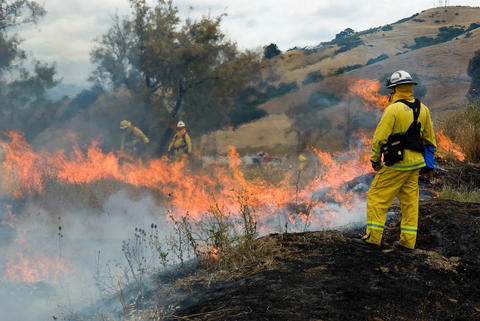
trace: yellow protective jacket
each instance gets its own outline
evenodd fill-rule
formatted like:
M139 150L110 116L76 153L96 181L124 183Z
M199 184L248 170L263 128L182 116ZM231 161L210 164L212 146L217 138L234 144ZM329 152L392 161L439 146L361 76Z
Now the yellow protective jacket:
M185 149L188 154L191 154L192 150L192 146L190 137L186 131L183 135L181 134L176 133L172 139L169 145L168 150L169 152L172 148L172 146L175 150L184 149Z
M392 103L383 112L381 120L378 125L375 132L372 143L372 150L371 161L378 162L381 160L381 147L387 143L388 138L391 134L404 133L407 131L414 119L412 109L403 103L397 101L401 99L405 99L414 103L413 90L413 84L404 84L395 87L395 91L392 97ZM432 145L436 150L436 142L429 110L425 105L421 104L420 114L417 121L421 123L421 138L424 145ZM420 168L425 166L425 162L422 153L407 149L404 150L404 159L388 167L395 170L411 170Z
M141 140L145 143L148 143L149 141L149 140L145 134L138 128L134 126L132 126L131 129L132 132L135 137Z
M130 145L132 146L136 145L139 141L141 141L146 144L150 143L149 142L149 138L143 133L143 131L138 128L134 126L131 126L126 128L126 130L122 136L121 146L121 150L124 150L126 146Z

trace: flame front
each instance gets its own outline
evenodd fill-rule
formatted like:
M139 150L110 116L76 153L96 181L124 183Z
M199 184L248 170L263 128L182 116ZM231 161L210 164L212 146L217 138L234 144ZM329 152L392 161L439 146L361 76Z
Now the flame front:
M166 158L158 158L145 161L123 161L121 152L103 152L95 140L86 149L75 146L69 155L62 150L52 153L45 151L35 152L21 134L11 131L6 133L7 141L0 141L5 154L0 171L2 188L15 198L45 193L46 184L89 184L106 180L111 180L159 192L161 201L176 220L188 213L192 219L198 220L216 203L221 204L227 215L234 215L239 193L248 197L248 204L256 212L258 227L262 233L273 232L280 224L280 216L292 223L319 223L326 228L339 214L329 204L340 204L349 211L361 196L345 189L346 183L364 174L372 172L369 163L371 141L366 137L371 137L371 133L356 133L360 138L358 150L334 154L312 148L318 164L313 175L304 187L300 188L295 178L303 173L303 167L284 172L284 177L276 184L260 179L246 179L238 153L231 146L226 167L210 168L193 172L181 163L171 162ZM9 251L4 279L32 282L44 280L56 282L61 274L71 269L68 263L59 258L53 259L42 253L36 253L29 248L24 234L19 233L16 241ZM381 83L373 80L358 80L349 88L368 102L367 108L385 109L389 102L388 97L377 94ZM454 154L460 161L466 158L459 148L440 130L437 134L439 156ZM214 259L217 255L217 248L208 249ZM326 191L321 197L317 197L318 191Z
M465 154L461 150L460 146L452 141L449 137L444 134L444 130L442 129L434 133L436 134L437 148L437 153L440 157L445 158L453 155L457 160L461 161L465 161Z
M381 84L378 80L366 79L361 79L355 81L349 88L349 93L354 93L360 97L365 100L365 108L369 111L377 109L384 110L389 104L389 97L378 93L379 89L381 88Z
M358 154L367 155L368 148L341 160L337 159L335 155L315 150L321 164L317 178L313 179L309 185L298 194L288 174L276 185L260 179L245 179L238 154L232 146L229 155L230 162L227 167L213 170L192 172L181 163L172 163L165 158L152 159L145 163L138 161L134 163L124 162L113 152L103 153L97 142L93 142L84 153L77 145L68 156L61 150L54 153L43 151L36 153L20 134L13 132L7 132L10 142L0 142L5 152L5 159L2 165L3 187L15 197L43 192L46 184L55 181L66 184L86 184L104 180L115 180L131 185L160 191L174 209L174 214L189 212L192 217L198 218L210 208L213 199L221 203L228 211L235 207L235 193L240 191L249 197L249 204L267 215L275 211L285 208L285 204L293 202L299 196L303 202L313 190L325 187L337 188L342 184L366 172L368 162L360 166L359 159L364 159Z
M52 258L44 253L32 249L29 245L26 237L27 233L26 229L21 231L17 231L18 235L14 244L10 246L7 252L7 257L6 268L2 278L5 280L27 282L45 282L58 283L62 276L65 276L72 273L73 266L61 258Z

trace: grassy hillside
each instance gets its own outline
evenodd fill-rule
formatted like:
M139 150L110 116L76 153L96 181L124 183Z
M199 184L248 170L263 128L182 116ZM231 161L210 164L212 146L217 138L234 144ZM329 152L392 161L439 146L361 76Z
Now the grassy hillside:
M422 85L426 87L426 93L422 100L431 109L434 120L438 118L447 110L457 108L465 103L465 95L470 84L470 78L466 72L468 64L475 51L480 49L480 8L464 7L444 7L430 9L385 26L354 32L320 44L313 48L295 48L265 61L262 69L265 86L276 87L288 85L293 89L282 95L275 96L259 106L269 114L285 114L290 117L292 126L318 127L322 134L311 138L308 144L331 149L343 149L349 141L350 129L360 127L373 127L380 112L366 113L361 100L353 95L348 95L348 85L357 79L379 79L383 83L387 75L398 69L404 69L415 75ZM262 131L263 123L260 119L258 129L255 122L250 123L248 127L250 131ZM230 132L229 137L235 136L254 137L260 135L252 133L245 135L245 128L242 133ZM263 148L269 150L268 142L277 140L263 135ZM304 123L305 118L309 118L309 122Z

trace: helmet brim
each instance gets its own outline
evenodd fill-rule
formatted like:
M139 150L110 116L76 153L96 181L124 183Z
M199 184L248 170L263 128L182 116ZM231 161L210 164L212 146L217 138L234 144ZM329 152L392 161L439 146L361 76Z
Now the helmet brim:
M393 84L390 84L385 87L390 88L391 88L395 87L399 85L406 84L410 84L417 85L417 82L416 82L412 80L406 80L404 81L400 81Z

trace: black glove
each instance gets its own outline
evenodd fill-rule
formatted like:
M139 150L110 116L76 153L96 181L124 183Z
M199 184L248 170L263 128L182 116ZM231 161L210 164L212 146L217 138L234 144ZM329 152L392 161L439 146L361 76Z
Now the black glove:
M371 160L372 167L375 171L379 171L383 166L381 163L381 161L376 162L372 161Z

